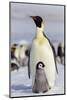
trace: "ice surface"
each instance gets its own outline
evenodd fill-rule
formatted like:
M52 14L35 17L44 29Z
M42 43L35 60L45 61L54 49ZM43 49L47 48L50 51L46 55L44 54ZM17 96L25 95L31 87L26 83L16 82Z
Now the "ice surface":
M23 67L20 67L18 71L16 71L16 70L11 72L11 97L25 96L40 95L44 95L59 94L64 94L64 65L57 63L58 71L59 72L57 77L56 78L55 86L47 92L45 93L41 93L37 94L39 93L35 94L37 93L32 93L32 82L31 77L29 80L28 75L28 70L27 72L28 68L27 66Z

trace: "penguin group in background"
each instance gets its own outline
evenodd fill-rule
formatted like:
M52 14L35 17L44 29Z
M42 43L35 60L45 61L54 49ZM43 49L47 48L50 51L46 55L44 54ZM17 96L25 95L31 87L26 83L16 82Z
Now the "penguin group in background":
M54 48L50 41L46 36L44 33L44 24L43 19L39 16L30 16L34 21L34 22L36 25L36 33L34 38L32 42L30 53L28 67L28 71L29 79L31 74L32 78L32 91L35 92L41 92L46 91L53 87L55 83L56 73L57 72L58 74L58 70L57 69L55 56L56 56ZM42 70L37 66L41 66L37 63L40 62L42 62L45 67L44 66ZM39 75L41 75L41 79L40 77ZM40 70L37 69L39 68ZM42 80L42 84L41 82ZM40 89L39 87L40 85Z
M11 70L13 70L17 69L18 70L21 66L24 67L22 66L27 66L28 64L28 59L30 46L26 41L24 42L23 40L22 43L13 43L11 46Z

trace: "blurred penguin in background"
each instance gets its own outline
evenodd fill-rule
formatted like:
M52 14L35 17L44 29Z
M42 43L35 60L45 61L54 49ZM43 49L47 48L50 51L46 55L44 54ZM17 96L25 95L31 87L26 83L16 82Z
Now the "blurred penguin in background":
M18 45L17 50L16 48L15 54L16 58L17 58L20 65L21 66L23 67L28 65L28 58L29 54L30 44L26 41L22 40L24 41L19 42Z
M19 65L16 57L15 54L16 49L18 45L17 43L13 43L11 46L11 71L18 70L19 69Z
M64 43L59 43L57 50L57 57L60 57L56 59L58 60L59 59L60 59L60 63L63 64L64 64L64 59L65 55L64 50Z

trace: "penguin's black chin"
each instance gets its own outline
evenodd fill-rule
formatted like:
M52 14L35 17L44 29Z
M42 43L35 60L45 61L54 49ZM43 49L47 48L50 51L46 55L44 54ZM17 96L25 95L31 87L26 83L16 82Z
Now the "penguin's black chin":
M36 27L42 28L41 27L43 21L41 17L39 16L30 16L34 21L36 25Z

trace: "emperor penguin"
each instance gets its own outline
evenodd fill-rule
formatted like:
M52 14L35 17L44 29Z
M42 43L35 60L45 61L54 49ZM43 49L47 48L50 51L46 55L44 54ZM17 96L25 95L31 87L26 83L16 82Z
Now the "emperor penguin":
M44 66L45 64L44 71L45 75L50 88L52 88L54 85L55 84L56 72L58 73L58 70L57 69L55 56L56 56L54 47L53 46L50 41L44 33L44 23L43 19L39 16L30 16L34 21L34 22L36 25L36 33L34 38L33 38L31 47L29 59L28 67L28 71L29 79L31 74L32 78L32 90L35 82L36 76L36 66L39 61L43 62Z

